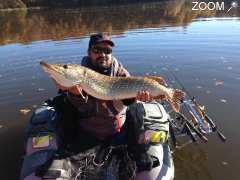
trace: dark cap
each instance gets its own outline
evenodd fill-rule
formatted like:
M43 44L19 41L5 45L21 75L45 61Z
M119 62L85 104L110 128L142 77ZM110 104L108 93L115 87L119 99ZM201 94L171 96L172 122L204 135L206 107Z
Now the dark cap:
M90 36L89 45L89 49L94 45L98 44L99 43L106 43L113 47L114 46L115 46L113 42L112 43L111 38L108 34L104 33L97 33L99 34L94 34Z

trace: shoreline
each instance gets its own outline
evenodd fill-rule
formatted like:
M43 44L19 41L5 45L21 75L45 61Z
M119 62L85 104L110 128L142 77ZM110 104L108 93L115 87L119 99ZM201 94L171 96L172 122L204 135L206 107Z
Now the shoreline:
M72 4L64 4L52 6L53 5L39 6L29 6L28 8L26 4L25 7L9 8L0 8L0 12L20 11L23 10L33 10L50 9L70 9L87 8L97 7L116 6L121 6L135 4L143 4L160 3L166 1L172 1L170 0L142 0L138 1L131 1L127 2L109 3L100 3L80 5L81 4L76 5Z
M50 7L42 7L38 6L40 7L30 7L16 8L12 8L0 9L0 12L8 12L15 11L30 10L36 10L47 9Z

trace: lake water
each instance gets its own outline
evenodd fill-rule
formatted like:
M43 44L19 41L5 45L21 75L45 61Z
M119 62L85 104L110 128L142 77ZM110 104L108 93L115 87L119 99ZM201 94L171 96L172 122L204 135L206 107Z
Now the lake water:
M240 158L239 154L240 146L240 124L239 115L240 85L240 7L228 11L192 11L192 3L187 1L171 1L169 2L131 5L95 8L86 8L66 10L41 10L0 12L0 153L0 178L5 180L18 179L23 155L23 143L25 126L33 111L45 100L56 95L56 89L50 79L42 70L39 63L42 59L52 63L80 63L82 57L86 55L89 35L95 32L103 31L110 32L116 45L113 51L114 55L118 58L133 75L143 75L148 74L164 76L168 82L174 86L178 87L168 68L177 76L188 91L198 99L200 103L205 105L209 114L223 131L228 140L226 143L222 143L215 135L211 135L207 144L200 143L187 146L174 153L175 170L175 180L232 180L239 179ZM21 109L30 109L30 113L22 114Z

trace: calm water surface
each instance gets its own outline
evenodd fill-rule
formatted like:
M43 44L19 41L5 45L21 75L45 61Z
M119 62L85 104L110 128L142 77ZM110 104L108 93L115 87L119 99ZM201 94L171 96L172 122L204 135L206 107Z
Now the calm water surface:
M121 7L110 7L67 10L44 10L9 12L0 12L0 146L0 179L18 179L23 153L23 139L25 126L32 112L46 99L56 95L56 90L52 82L40 67L39 61L44 60L53 63L80 63L82 57L86 54L89 34L100 31L110 32L116 45L114 53L133 75L155 74L164 76L173 86L178 87L166 66L170 67L192 95L196 96L199 101L206 106L209 113L212 117L223 130L228 139L227 143L221 143L219 139L213 135L209 137L209 143L205 144L190 145L174 153L174 158L176 171L175 180L232 180L239 179L239 175L240 125L239 115L240 85L240 17L239 9L234 9L230 12L205 11L195 12L191 11L191 4L184 1L165 3L132 5ZM19 111L25 109L32 110L25 115Z

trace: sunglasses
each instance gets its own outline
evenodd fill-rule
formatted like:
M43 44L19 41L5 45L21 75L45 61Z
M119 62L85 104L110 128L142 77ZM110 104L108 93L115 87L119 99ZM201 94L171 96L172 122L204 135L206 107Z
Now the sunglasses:
M94 53L97 54L102 53L107 54L111 54L112 53L112 49L111 48L97 47L98 46L94 47L90 50Z

